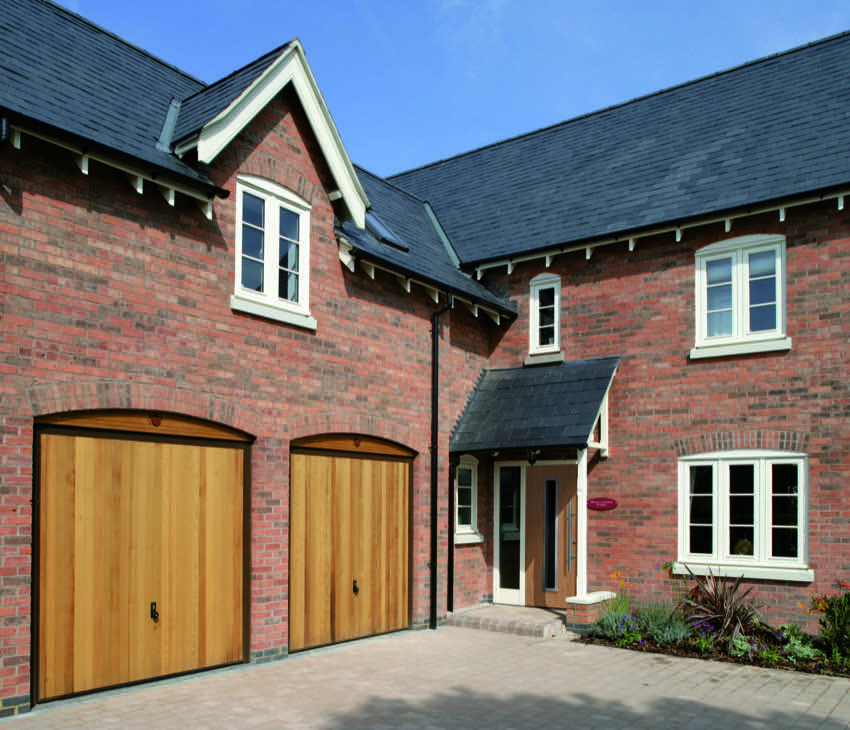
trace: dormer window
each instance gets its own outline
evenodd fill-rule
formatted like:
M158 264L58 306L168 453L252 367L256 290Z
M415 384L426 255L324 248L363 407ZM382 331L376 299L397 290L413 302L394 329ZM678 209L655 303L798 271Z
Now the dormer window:
M551 274L541 274L530 281L530 344L529 351L531 355L544 354L554 354L560 352L560 299L561 285L559 276Z

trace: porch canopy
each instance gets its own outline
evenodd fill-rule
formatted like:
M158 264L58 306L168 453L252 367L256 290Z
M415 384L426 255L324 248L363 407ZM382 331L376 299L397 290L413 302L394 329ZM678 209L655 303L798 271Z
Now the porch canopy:
M595 425L602 412L610 385L621 357L605 357L552 364L488 370L484 371L450 440L450 452L457 454L521 449L536 450L555 448L586 449L592 442Z

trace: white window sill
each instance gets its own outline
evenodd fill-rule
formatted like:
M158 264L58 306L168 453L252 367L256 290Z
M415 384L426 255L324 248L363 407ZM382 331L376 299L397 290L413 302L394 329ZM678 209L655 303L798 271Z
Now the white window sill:
M260 302L234 293L230 300L231 309L315 331L317 327L317 320L306 312L298 311L268 303Z
M694 347L689 354L690 359L700 359L767 352L791 350L792 341L789 337L778 337L777 338L720 345L702 345Z
M455 534L455 544L471 544L482 543L484 540L483 535L475 529L468 528L466 529L459 529Z
M794 567L788 567L757 565L702 563L689 561L673 563L673 573L688 576L688 568L696 575L707 576L710 568L712 574L717 577L727 577L736 578L742 576L746 579L780 580L810 583L814 581L814 571L804 566Z
M524 359L524 366L533 365L557 363L566 361L564 355L560 350L556 352L544 353L531 353Z

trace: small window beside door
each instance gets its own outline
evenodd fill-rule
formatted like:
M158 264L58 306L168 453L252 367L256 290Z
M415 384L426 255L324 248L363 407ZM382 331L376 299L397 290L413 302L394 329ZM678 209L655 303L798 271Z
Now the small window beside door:
M455 544L479 543L483 541L483 537L477 528L477 504L478 462L474 457L464 456L460 460L455 473L456 499L456 511Z

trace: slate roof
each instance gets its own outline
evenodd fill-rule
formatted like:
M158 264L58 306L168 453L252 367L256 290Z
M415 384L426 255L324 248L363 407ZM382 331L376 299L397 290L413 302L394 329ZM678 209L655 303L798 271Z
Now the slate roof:
M177 142L200 131L203 126L222 112L268 69L275 60L281 56L291 43L287 43L226 77L204 88L183 101L174 135L174 141Z
M430 203L464 263L471 264L656 226L850 184L850 116L850 32L833 37L566 122L388 178L392 182Z
M455 453L469 453L514 448L521 449L555 447L585 448L620 360L620 357L605 357L540 366L485 370L451 437L450 450Z
M369 230L358 229L351 221L337 226L353 247L356 257L372 263L381 264L440 289L447 288L452 292L494 309L501 314L512 317L516 315L516 306L506 298L494 293L458 268L456 256L448 241L441 237L438 223L429 213L425 203L361 168L355 167L361 183L372 205L372 212L389 230L396 241L396 245L385 242Z
M207 184L204 175L175 156L156 147L171 100L190 97L205 87L203 83L64 8L42 0L17 0L4 3L0 19L0 110L11 115L12 121L23 119L43 125L123 156L128 156L195 183Z

